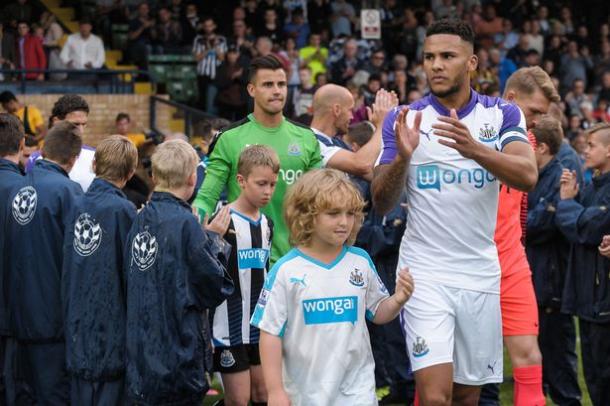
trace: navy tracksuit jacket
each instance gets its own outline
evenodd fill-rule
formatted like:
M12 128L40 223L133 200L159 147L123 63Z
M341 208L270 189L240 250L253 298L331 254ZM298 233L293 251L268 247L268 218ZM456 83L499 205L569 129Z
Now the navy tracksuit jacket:
M126 374L128 399L143 404L157 405L168 404L187 404L201 400L208 388L204 372L207 358L210 354L209 337L204 324L205 310L220 305L233 291L233 284L219 258L220 252L219 238L204 231L186 202L168 193L155 192L150 202L137 216L129 233L125 266L127 282L127 367Z
M125 249L128 233L136 216L136 209L121 190L104 179L95 178L85 195L77 200L65 237L62 288L62 299L65 328L67 369L71 374L90 381L112 380L123 375L125 366L125 299L123 270Z

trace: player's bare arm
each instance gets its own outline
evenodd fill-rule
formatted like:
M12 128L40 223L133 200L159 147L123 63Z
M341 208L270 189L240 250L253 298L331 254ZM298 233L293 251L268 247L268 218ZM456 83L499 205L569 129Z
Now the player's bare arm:
M494 175L503 183L509 186L522 191L530 191L535 187L538 177L538 172L534 153L530 145L524 142L513 142L509 144L501 152L486 147L474 139L466 125L458 119L456 111L452 108L450 117L439 117L439 122L432 126L437 136L442 137L438 142L448 147L456 150L463 156L474 160Z
M371 187L374 207L380 214L384 214L388 212L395 206L399 199L406 180L408 164L412 155L419 143L419 129L421 121L421 112L416 113L414 121L413 127L408 126L405 119L409 109L405 106L398 115L396 120L395 133L397 149L398 153L395 159L389 165L381 165L375 168Z

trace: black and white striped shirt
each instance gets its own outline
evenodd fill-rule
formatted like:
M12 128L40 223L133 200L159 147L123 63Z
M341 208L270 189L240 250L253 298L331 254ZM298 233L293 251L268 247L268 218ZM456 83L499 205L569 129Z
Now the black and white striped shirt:
M232 247L227 269L234 282L235 288L234 293L224 302L215 309L213 320L213 339L215 347L224 347L258 343L260 333L258 329L250 325L250 319L253 313L260 294L269 265L269 256L272 237L273 224L262 212L257 222L232 209L231 210L231 221L227 232L224 237Z
M214 44L210 44L209 45L205 35L197 35L194 40L192 53L196 55L200 53L204 53L204 58L198 62L197 69L197 74L200 76L205 76L215 80L217 68L221 63L217 55L219 52L225 54L227 51L227 42L225 36L216 35L213 40ZM212 52L207 52L213 48L214 48Z

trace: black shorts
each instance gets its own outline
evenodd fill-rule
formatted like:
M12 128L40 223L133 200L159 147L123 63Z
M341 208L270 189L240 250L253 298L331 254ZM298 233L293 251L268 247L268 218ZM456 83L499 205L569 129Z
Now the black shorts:
M214 361L214 371L222 373L234 373L248 370L251 366L260 365L259 345L258 344L245 344L229 347L216 347L214 350L213 363Z

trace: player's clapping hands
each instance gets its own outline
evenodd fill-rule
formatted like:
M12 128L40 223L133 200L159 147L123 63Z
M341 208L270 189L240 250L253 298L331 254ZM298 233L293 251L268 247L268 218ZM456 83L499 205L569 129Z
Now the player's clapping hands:
M394 91L389 92L384 89L380 89L375 96L375 100L372 106L367 108L367 114L370 121L377 127L381 126L387 113L397 106L399 101L398 97Z
M435 135L436 135L447 139L439 139L438 142L443 145L457 150L460 154L466 158L474 158L481 145L473 138L467 126L459 120L457 113L455 109L451 109L449 117L442 116L438 117L439 123L432 125Z
M206 230L214 232L218 234L222 237L226 234L230 223L231 218L230 213L229 206L224 205L220 210L211 222L208 222L207 214L204 220L204 227Z
M406 117L409 110L409 107L404 107L397 116L395 127L395 134L397 149L399 154L402 158L409 159L419 144L420 131L420 127L422 116L422 112L417 112L414 119L413 127L409 127L406 123Z
M605 235L603 238L601 243L598 249L601 255L606 256L604 257L610 258L610 235Z
M563 200L572 199L576 197L579 191L579 187L577 181L577 176L575 171L571 171L567 169L564 169L560 180L560 198Z
M404 268L399 270L395 290L394 296L397 301L403 306L411 296L413 292L414 288L414 281L412 276L408 268Z

